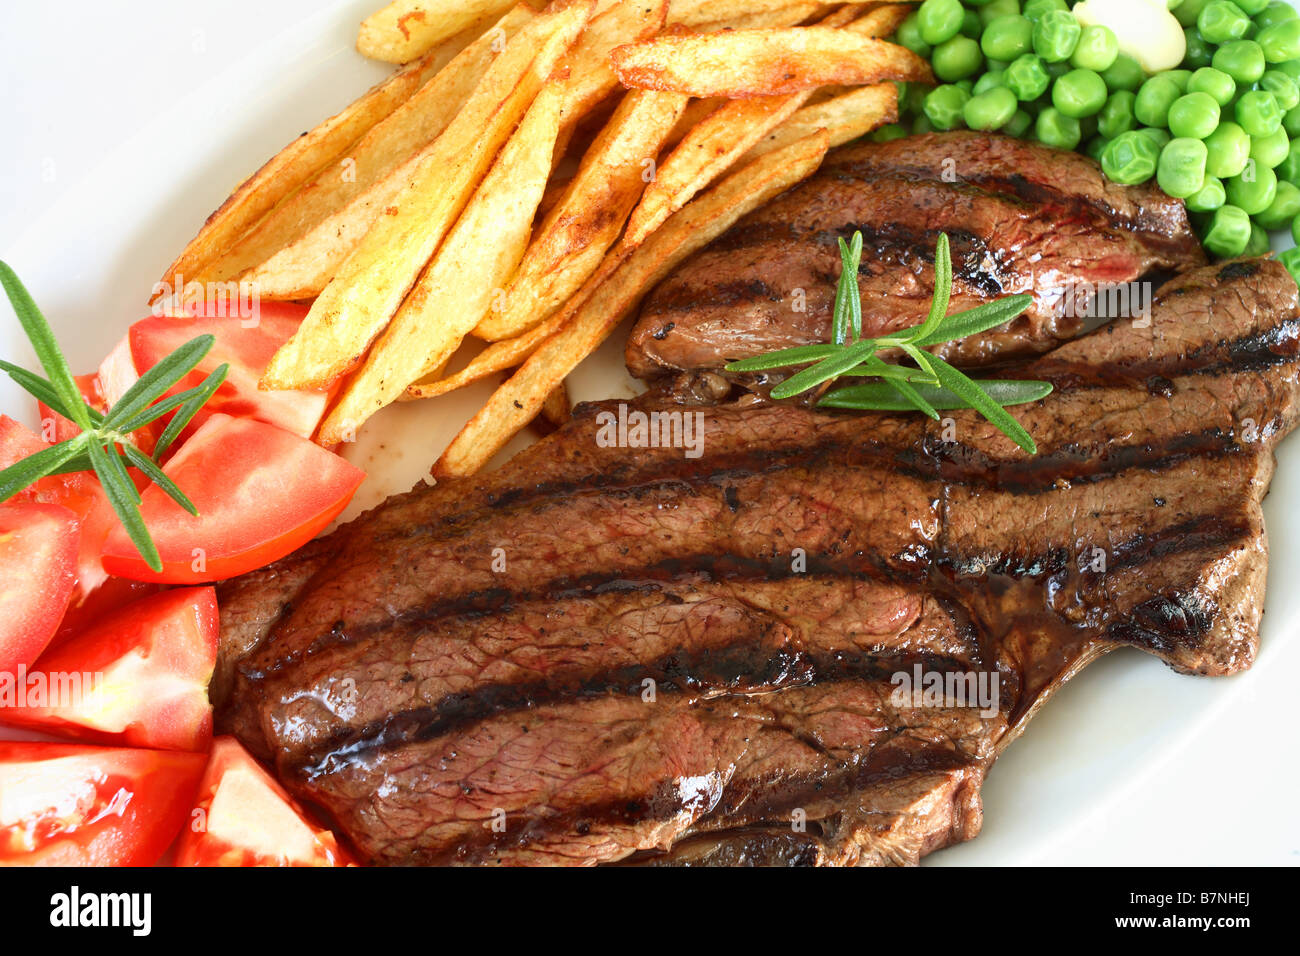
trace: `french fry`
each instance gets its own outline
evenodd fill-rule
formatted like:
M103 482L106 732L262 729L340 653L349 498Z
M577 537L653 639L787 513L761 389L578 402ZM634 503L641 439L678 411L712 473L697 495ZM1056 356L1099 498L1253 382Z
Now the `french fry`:
M800 109L786 121L770 132L746 154L743 161L751 161L773 150L782 148L820 128L828 130L832 148L850 142L883 125L897 120L897 88L893 83L887 82L861 88Z
M320 427L319 440L324 445L336 444L355 432L369 417L394 400L430 366L443 366L488 308L524 253L538 204L551 169L564 95L561 84L551 83L538 95L444 242L384 332L379 336L360 369L348 379L337 401Z
M616 48L610 56L621 81L628 87L674 91L702 97L717 96L736 98L790 94L826 85L866 85L889 79L930 82L934 79L927 63L908 49L878 39L826 26L738 30L699 35L661 36Z
M729 168L768 133L791 117L814 91L805 90L788 95L729 101L695 126L660 166L629 219L624 241L637 245L697 193ZM825 18L821 25L835 28L852 19L856 12L846 7Z
M551 318L516 337L492 343L472 359L463 370L443 379L439 370L429 370L416 382L409 386L402 400L415 400L436 397L466 386L492 375L517 366L541 344L562 326L565 317L562 313Z
M362 21L358 33L357 50L367 57L393 63L405 63L421 55L440 41L485 22L497 19L513 5L516 0L395 0Z
M311 182L276 207L213 266L211 278L225 280L255 268L341 210L440 135L467 100L505 42L535 16L531 8L520 3L508 11L489 31L480 36L392 113L370 129L355 145ZM282 287L267 280L266 297L295 294L310 290ZM249 280L257 282L261 294L261 279L253 275Z
M766 156L739 170L680 210L644 243L630 251L621 245L566 312L563 327L543 342L510 379L501 386L456 437L434 466L433 473L439 478L472 474L480 468L535 416L551 390L591 353L659 280L688 255L712 241L745 214L816 170L829 146L829 135L823 131Z
M664 149L671 149L679 143L697 126L729 101L719 98L691 99L664 143Z
M268 388L325 388L353 368L389 321L459 215L498 152L569 47L581 33L591 9L590 1L538 16L509 41L467 103L421 161L393 210L376 221L321 293L297 332L280 348L264 372L262 386Z
M546 319L563 305L597 269L605 253L618 238L623 225L645 186L646 172L688 100L684 95L649 91L629 92L584 157L577 174L554 209L546 217L505 293L503 310L487 315L474 331L478 337L491 341L511 337Z
M815 0L804 0L787 6L755 11L722 19L691 23L689 27L694 33L709 33L724 30L749 29L775 27L792 27L806 22L824 9L823 5Z
M856 19L846 25L846 29L864 36L881 38L893 35L906 17L916 9L913 5L905 3L887 3L869 10Z
M832 0L746 0L672 0L668 22L695 28L748 20L754 18L761 18L766 25L783 25L792 26L832 5Z
M565 384L562 380L548 393L540 409L540 417L552 426L558 428L567 422L571 416L571 405Z
M665 26L670 0L618 0L603 12L594 16L569 56L570 76L566 106L565 129L569 131L599 104L619 89L619 80L610 62L610 54L615 47L632 41L653 37Z
M441 50L433 50L419 61L389 77L335 115L293 141L244 181L209 218L163 275L161 282L179 292L178 286L190 280L206 280L212 263L279 203L339 158L362 134L389 115L438 72L451 59Z

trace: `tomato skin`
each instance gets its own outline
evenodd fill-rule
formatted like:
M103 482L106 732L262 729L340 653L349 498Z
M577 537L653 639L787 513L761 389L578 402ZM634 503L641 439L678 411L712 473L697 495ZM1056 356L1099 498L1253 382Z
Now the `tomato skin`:
M213 314L201 309L189 317L149 317L133 324L128 335L130 352L135 368L141 371L151 368L176 349L200 334L211 334L216 338L213 347L196 368L175 385L168 395L199 385L205 376L224 362L230 366L226 378L211 399L203 406L181 436L188 437L215 412L270 423L305 438L311 438L323 415L330 395L327 391L259 390L258 381L276 351L295 333L309 310L306 306L280 302L258 303L255 319Z
M266 423L214 413L163 469L199 508L198 518L187 513L155 485L144 491L141 511L163 561L161 573L149 569L120 525L110 532L103 548L103 566L109 573L142 581L194 584L226 579L269 564L302 546L330 524L345 507L365 476L360 469L309 441Z
M52 690L71 675L95 675L76 679L80 699L69 701L43 701L40 706L29 706L28 694L18 693L14 706L0 707L0 722L94 742L168 750L205 751L211 741L212 709L206 692L216 662L219 622L215 591L210 587L170 590L132 603L102 620L98 625L42 655L29 673L50 675L44 685Z
M234 737L216 737L200 787L191 825L183 831L177 843L175 862L177 866L345 866L353 863L341 848L332 833L311 823L286 791L253 759Z
M147 866L156 864L186 820L207 758L202 754L64 744L0 742L0 866Z
M76 568L79 540L79 520L73 512L59 505L35 503L0 505L0 672L12 674L20 667L30 666L49 643L57 630L71 599L76 581Z

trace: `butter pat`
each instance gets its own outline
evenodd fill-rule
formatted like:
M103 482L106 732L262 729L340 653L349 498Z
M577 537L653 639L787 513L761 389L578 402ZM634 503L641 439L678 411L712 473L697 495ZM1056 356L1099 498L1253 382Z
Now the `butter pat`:
M1186 54L1186 39L1181 25L1167 7L1165 0L1085 0L1073 8L1073 12L1082 25L1103 25L1110 28L1117 38L1119 50L1135 59L1148 74L1178 68Z

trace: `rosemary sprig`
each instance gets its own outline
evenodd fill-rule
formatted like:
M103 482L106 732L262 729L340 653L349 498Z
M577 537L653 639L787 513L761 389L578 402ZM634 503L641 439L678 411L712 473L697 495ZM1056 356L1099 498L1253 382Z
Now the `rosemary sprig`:
M142 557L154 571L162 570L161 558L142 518L140 494L126 467L133 465L189 513L198 515L196 507L159 466L160 457L225 379L229 366L221 364L196 387L162 398L180 380L190 373L210 350L215 341L213 335L203 335L189 341L140 376L112 408L103 414L85 402L49 325L20 280L7 264L0 260L0 282L40 361L45 377L0 359L0 369L30 394L81 428L80 433L0 470L0 503L44 477L78 471L93 471L98 477L109 501ZM149 457L131 442L131 433L175 411Z
M882 381L838 388L820 397L819 406L865 410L918 410L937 421L939 409L973 408L1029 454L1036 454L1036 443L1004 407L1039 400L1051 392L1051 385L1042 381L974 380L923 348L971 336L1002 324L1024 312L1033 301L1029 295L1013 295L948 315L953 272L948 237L940 233L934 259L934 293L926 319L920 324L874 339L861 339L861 305L857 280L862 250L862 235L856 231L850 242L839 240L842 267L832 315L832 342L781 349L726 365L730 372L751 372L807 365L770 390L773 399L791 398L839 377L878 378ZM875 353L897 349L914 367L885 362Z

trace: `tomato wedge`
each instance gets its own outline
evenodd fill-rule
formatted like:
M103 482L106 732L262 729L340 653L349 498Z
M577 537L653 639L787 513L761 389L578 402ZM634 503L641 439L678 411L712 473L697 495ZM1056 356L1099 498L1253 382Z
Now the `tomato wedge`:
M270 391L258 389L259 378L277 350L296 332L309 308L289 303L258 303L255 316L248 319L202 313L187 318L151 317L132 324L128 337L133 366L141 372L153 367L181 345L202 334L213 334L216 343L195 370L182 379L168 394L197 386L213 370L223 363L230 365L225 381L187 427L186 435L193 433L213 412L268 422L307 439L311 437L324 414L328 398L327 391Z
M181 448L164 469L200 510L198 517L189 514L155 485L144 491L141 511L164 564L161 573L150 570L121 526L110 532L104 546L103 565L109 573L144 581L193 584L225 579L261 567L290 553L318 534L343 510L364 478L362 470L307 440L267 423L214 414Z
M199 790L198 803L188 827L177 842L176 866L345 866L351 862L330 832L311 823L284 789L231 737L219 737L214 741L212 753Z
M0 672L13 675L18 668L31 665L48 644L58 628L71 599L76 579L76 565L79 541L79 520L73 512L63 506L37 503L19 503L0 506Z
M205 751L211 739L212 713L207 690L216 659L219 624L215 592L209 587L169 591L140 600L107 617L97 626L40 656L11 705L0 707L0 722L96 742L172 750Z
M95 866L148 866L157 862L180 829L190 811L206 759L203 754L102 747L73 744L0 742L0 865Z

